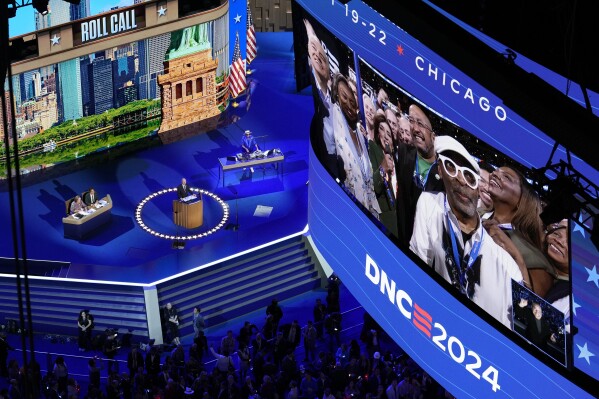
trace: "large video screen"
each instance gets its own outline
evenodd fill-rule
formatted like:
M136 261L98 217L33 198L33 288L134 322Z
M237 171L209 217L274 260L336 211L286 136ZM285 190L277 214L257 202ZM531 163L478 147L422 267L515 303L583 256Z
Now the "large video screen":
M311 132L312 146L322 171L337 185L337 190L324 183L325 177L314 168L314 177L322 184L323 193L312 184L310 226L319 248L333 246L332 267L363 293L366 309L370 302L378 322L390 317L382 311L387 298L402 314L413 321L412 327L433 341L478 380L486 380L495 392L505 389L510 395L522 388L521 381L512 386L504 382L522 378L515 369L506 366L518 359L522 362L522 350L488 357L492 342L509 340L535 357L528 356L524 363L546 364L563 374L580 376L579 369L594 377L586 368L597 340L578 345L576 318L572 319L571 237L584 206L564 206L566 199L575 198L575 189L563 188L563 177L550 168L542 168L548 159L536 158L544 149L537 146L526 148L543 136L475 82L434 57L435 55L359 2L329 4L297 1L309 10L294 20L304 22L299 29L296 22L296 60L307 61L311 73L316 110ZM459 313L464 323L457 321L454 327L463 330L468 324L481 328L481 319L494 331L489 343L478 341L488 360L495 357L496 363L481 374L471 372L469 356L480 360L479 354L454 336L448 338L447 325L432 322L431 310L439 307ZM420 285L426 285L430 295L444 291L460 303L452 308L447 302L439 301L429 312L417 311L407 293L396 288L407 277L397 270L401 269ZM526 372L539 390L548 392L556 382L546 385L547 374ZM345 59L348 47L354 55L346 74L334 67L338 58ZM320 197L332 195L355 209L346 209L338 204L330 207ZM338 245L345 245L353 254L342 260ZM361 238L355 248L341 231ZM406 339L403 332L395 339L409 346L415 342ZM403 306L405 300L415 311L409 312ZM391 332L399 328L389 319ZM579 159L577 165L588 170L588 167ZM357 211L364 223L356 223ZM416 279L415 276L424 271L424 279ZM468 318L459 309L468 309ZM377 231L370 237L365 231ZM370 27L362 32L360 26Z
M13 63L20 70L3 84L5 93L12 89L12 102L8 118L10 130L14 116L17 143L13 143L12 135L0 127L0 139L8 135L11 149L18 143L20 173L27 174L80 159L134 142L134 148L153 144L157 135L163 143L171 142L181 128L193 126L197 133L209 130L211 120L220 121L231 97L229 90L229 73L234 46L229 46L229 36L238 37L237 45L243 63L246 55L246 4L234 4L227 13L215 19L135 41L117 40L118 46L106 48L105 40L136 33L146 27L146 8L158 7L158 23L175 11L154 5L133 4L133 0L91 3L87 0L76 6L67 5L44 16L35 12L27 15L28 8L21 9L10 21L11 33L33 32L11 38L11 46L14 50ZM66 55L60 61L39 52L38 45L45 49L46 36L51 51L82 53L81 49L89 50L88 54L69 59ZM218 6L218 2L187 7L185 12L191 15ZM7 175L5 147L0 148L0 183ZM46 57L54 62L45 65ZM66 23L71 23L68 30L64 27ZM33 52L24 51L35 47Z

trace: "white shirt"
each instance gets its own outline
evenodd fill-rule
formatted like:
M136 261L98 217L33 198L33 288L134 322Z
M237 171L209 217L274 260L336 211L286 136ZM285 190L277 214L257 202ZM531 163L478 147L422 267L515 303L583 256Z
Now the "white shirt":
M479 221L479 225L472 237L465 244L461 234L456 235L456 241L460 247L464 249L464 253L469 253L474 243L482 239L479 253L482 257L480 271L480 283L475 286L472 301L506 326L511 328L511 324L508 318L512 304L512 297L511 280L521 283L523 278L518 266L511 256L494 242L492 238L486 233ZM434 265L435 270L447 281L451 282L445 261L445 250L442 246L444 229L448 231L446 226L445 193L437 193L423 192L419 198L416 209L413 234L410 241L410 249L430 266ZM460 231L457 219L449 209L449 219L453 225L454 231Z
M368 151L360 133L357 131L359 150L355 145L348 125L339 105L334 104L332 113L334 125L335 141L338 156L342 159L346 176L344 183L349 190L361 204L373 213L380 214L380 208L374 192L372 180L372 166L368 155Z

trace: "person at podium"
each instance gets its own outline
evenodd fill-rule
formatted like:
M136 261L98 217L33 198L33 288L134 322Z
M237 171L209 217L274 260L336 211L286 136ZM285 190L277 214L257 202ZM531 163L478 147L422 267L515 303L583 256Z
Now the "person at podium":
M178 198L181 199L189 196L192 195L192 190L191 192L190 187L187 183L186 179L182 177L181 183L177 188L177 190Z
M99 200L98 196L93 187L91 187L88 191L88 192L84 194L83 199L84 204L88 207L89 207L96 204Z

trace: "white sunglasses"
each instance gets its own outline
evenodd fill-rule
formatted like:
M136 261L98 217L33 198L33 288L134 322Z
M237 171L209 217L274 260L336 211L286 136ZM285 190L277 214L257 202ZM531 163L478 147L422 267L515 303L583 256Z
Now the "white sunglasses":
M467 167L462 166L458 166L454 161L447 157L440 154L437 155L444 167L444 169L451 178L456 178L460 171L465 181L469 187L473 189L477 189L479 184L480 176L476 172L471 169Z

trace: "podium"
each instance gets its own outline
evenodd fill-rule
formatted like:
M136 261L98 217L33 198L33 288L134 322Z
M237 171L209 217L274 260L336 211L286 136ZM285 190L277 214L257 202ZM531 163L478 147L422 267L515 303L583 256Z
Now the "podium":
M193 202L185 202L178 200L173 200L173 218L175 225L189 229L200 227L203 223L203 202L201 196Z

